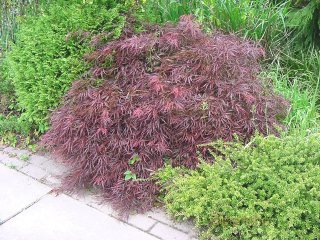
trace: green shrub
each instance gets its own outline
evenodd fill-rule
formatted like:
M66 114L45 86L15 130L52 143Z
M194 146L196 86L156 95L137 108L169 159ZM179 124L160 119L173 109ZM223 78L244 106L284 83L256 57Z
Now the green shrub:
M264 138L258 135L246 146L236 143L215 142L207 146L215 158L215 164L203 163L195 170L174 169L169 165L159 173L160 181L166 191L164 198L168 211L179 219L193 219L198 227L202 232L202 238L207 239L216 236L222 239L308 239L320 239L320 134L315 134L307 137L301 137L289 136L282 139L271 136ZM216 156L215 152L219 152L223 155Z
M25 135L29 133L31 126L28 122L21 122L21 121L18 117L13 115L11 116L5 116L0 114L0 136L1 136L6 133L11 132L15 132L19 134L25 134Z
M0 115L0 143L16 146L18 143L27 145L31 143L30 140L31 142L32 137L28 136L30 131L31 131L31 124L26 121L21 120L19 117L12 115L5 116L1 114ZM25 139L22 142L21 139Z
M49 112L57 106L61 97L68 89L72 81L80 77L89 67L84 61L82 57L90 48L90 41L92 36L101 32L109 32L108 36L103 36L105 41L119 37L125 22L125 17L121 15L124 8L121 4L114 4L118 1L108 0L100 0L92 1L74 0L68 1L56 0L38 16L29 16L21 24L17 33L17 43L12 47L12 51L8 53L4 61L6 77L14 86L19 109L22 113L22 119L34 124L38 128L40 132L44 132L48 126L47 120Z

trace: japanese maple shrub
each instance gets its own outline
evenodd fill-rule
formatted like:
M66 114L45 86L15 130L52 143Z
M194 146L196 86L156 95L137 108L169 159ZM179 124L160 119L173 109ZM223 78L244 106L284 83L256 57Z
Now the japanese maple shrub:
M280 126L276 118L286 114L286 101L266 87L257 76L259 69L259 59L263 57L265 51L257 45L232 35L225 35L217 32L212 35L205 35L190 16L182 16L177 26L168 25L162 28L155 27L139 35L131 35L98 47L96 51L86 57L94 64L88 77L73 83L72 88L65 97L64 105L52 114L52 127L44 136L43 143L54 153L62 158L63 162L71 167L71 171L66 178L65 187L72 189L76 186L94 185L103 188L105 198L124 211L130 209L145 210L151 207L158 189L153 181L146 180L152 172L163 166L165 159L171 158L174 165L182 165L194 168L198 162L196 155L197 145L208 142L214 139L232 140L234 133L245 142L256 131L266 134L270 132L275 133Z

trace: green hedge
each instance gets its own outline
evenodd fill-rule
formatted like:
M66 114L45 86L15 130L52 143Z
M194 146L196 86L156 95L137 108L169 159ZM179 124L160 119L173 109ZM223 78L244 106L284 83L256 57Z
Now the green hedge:
M168 211L179 219L193 219L201 231L204 239L210 239L216 236L220 239L306 239L314 240L320 238L320 134L304 137L289 136L282 139L271 136L265 138L257 136L246 147L240 144L219 142L213 143L208 146L217 161L213 164L202 163L197 170L185 170L181 168L173 168L169 165L159 173L160 181L166 191L164 198ZM214 152L221 152L222 156L216 156Z
M125 22L125 18L122 13L124 9L123 5L114 3L120 1L106 0L87 1L79 0L72 0L66 1L60 0L56 0L38 16L31 16L26 18L21 24L17 33L17 43L13 46L12 51L8 53L4 61L4 72L6 80L12 82L14 86L19 109L22 113L22 119L28 121L36 126L40 132L44 132L48 126L48 117L50 110L55 109L64 93L67 91L72 82L81 76L89 67L83 59L83 55L90 50L90 41L92 36L101 32L109 32L105 40L107 40L119 37Z

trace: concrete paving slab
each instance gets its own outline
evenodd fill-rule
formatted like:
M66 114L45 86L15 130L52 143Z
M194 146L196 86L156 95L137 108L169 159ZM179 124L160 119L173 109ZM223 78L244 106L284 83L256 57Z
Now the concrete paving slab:
M155 208L150 211L146 213L147 216L151 218L166 224L169 225L174 225L174 223L170 217L166 214L164 209L162 208Z
M30 156L29 161L32 165L33 164L37 166L40 166L48 161L48 158L47 158L43 156L36 155L31 155L33 156Z
M161 223L157 223L149 232L155 235L161 239L182 240L188 240L190 239L188 235L169 226Z
M7 154L1 151L0 152L0 162L2 162L6 159L10 158Z
M7 152L5 153L16 155L18 157L22 155L31 155L31 152L25 149L19 149L11 147L7 147L3 149L3 152Z
M8 155L2 152L0 152L0 163L4 164L9 167L15 169L19 169L27 165L28 163L18 159L15 157L11 157Z
M94 190L91 192L82 190L82 191L72 194L71 197L84 203L94 208L103 213L111 216L132 226L140 229L147 232L157 223L157 220L151 218L144 214L139 214L131 215L126 219L122 219L117 212L113 209L109 203L105 202L101 202L101 201L102 200L97 197L99 192Z
M80 201L90 206L93 206L93 208L95 204L99 204L100 202L100 200L98 198L98 192L94 190L92 191L87 190L83 189L80 190L71 194L70 197L72 197L72 198Z
M137 215L132 215L128 218L127 222L132 225L145 231L147 231L151 229L157 222L157 221L146 216L142 214L135 214Z
M35 165L46 171L54 176L59 176L63 174L67 171L67 168L62 164L51 158L39 155L32 155L29 160L30 163Z
M120 219L119 214L112 208L110 204L104 201L103 201L101 197L99 197L99 190L92 189L91 191L83 190L77 192L72 194L71 197L80 201L94 208L103 213L111 216L115 218Z
M105 214L112 216L116 218L119 218L119 216L117 212L112 208L110 204L103 204L99 202L95 201L97 202L91 202L87 204L92 207Z
M47 193L51 191L51 188L40 183L27 176L24 175L1 164L0 165L0 224L8 219L18 213L25 208L29 206L40 198ZM0 239L2 237L0 233Z
M52 159L49 159L49 160L43 163L40 167L44 169L48 172L55 176L59 176L65 174L63 173L67 172L67 168L61 163L59 163L56 161Z
M49 175L45 178L44 178L42 182L45 184L54 188L57 188L61 186L62 179L61 177L51 176L53 175Z
M151 235L140 230L130 226L102 213L95 209L83 204L82 203L63 194L56 197L51 195L44 196L40 201L1 226L0 231L1 240L58 240L90 240L153 240L158 239Z
M38 180L39 180L47 176L49 174L46 171L32 164L30 164L26 166L19 170L22 172L29 176L30 176Z
M196 230L196 229L192 223L191 221L179 222L177 222L172 219L171 219L169 215L165 213L165 209L163 208L156 208L154 209L144 214L144 215L148 216L148 217L163 223L166 225L168 225L174 227L174 228L186 233L187 233L190 235L197 235Z

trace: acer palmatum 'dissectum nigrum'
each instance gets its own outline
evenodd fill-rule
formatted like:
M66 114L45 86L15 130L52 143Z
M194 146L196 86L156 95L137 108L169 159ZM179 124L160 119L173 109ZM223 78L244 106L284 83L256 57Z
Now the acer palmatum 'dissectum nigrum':
M168 25L117 40L100 46L92 53L85 57L94 64L89 74L85 77L73 83L71 90L66 95L62 106L53 113L51 120L52 127L43 138L42 143L71 168L64 182L64 189L74 189L80 186L96 186L102 189L103 197L124 213L132 210L143 211L151 208L158 190L157 185L151 180L147 180L153 172L163 166L165 159L171 159L173 165L181 165L194 168L198 162L197 155L197 145L217 139L232 140L234 135L245 142L257 131L263 134L274 133L281 127L277 119L286 114L287 104L283 98L273 93L266 83L257 77L260 69L259 61L264 55L264 49L257 44L232 35L215 32L211 35L205 34L191 16L182 16L177 26Z

